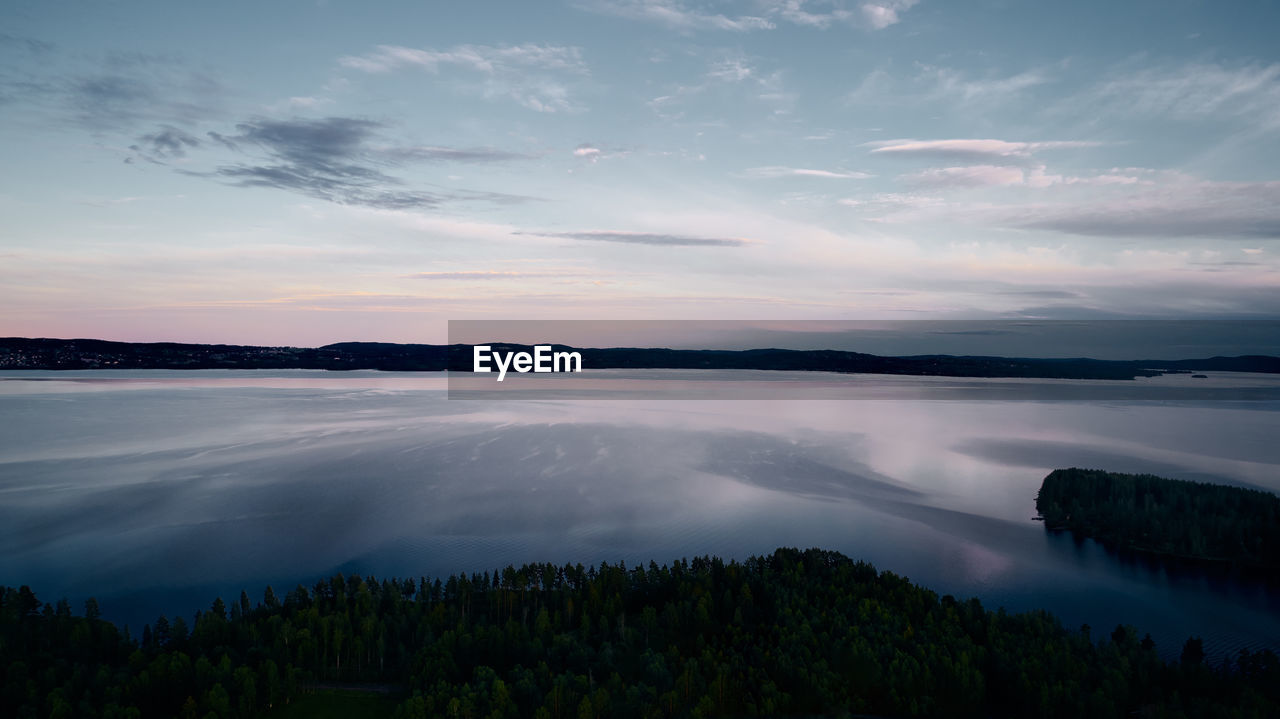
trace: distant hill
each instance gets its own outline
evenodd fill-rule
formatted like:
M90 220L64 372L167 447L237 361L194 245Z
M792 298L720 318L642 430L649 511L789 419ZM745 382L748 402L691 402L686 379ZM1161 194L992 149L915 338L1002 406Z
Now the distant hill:
M1131 379L1173 372L1214 371L1280 373L1280 358L1268 356L1216 357L1202 359L1113 361L1084 358L1061 359L934 355L891 357L845 351L765 349L741 350L682 350L659 348L575 348L555 344L556 349L581 351L584 368L740 369L969 377L1007 377L1084 379ZM0 338L0 369L78 370L91 369L303 369L413 371L471 370L471 345L445 345L345 342L312 348L166 343L133 343L86 339ZM529 351L531 346L493 343L495 351Z

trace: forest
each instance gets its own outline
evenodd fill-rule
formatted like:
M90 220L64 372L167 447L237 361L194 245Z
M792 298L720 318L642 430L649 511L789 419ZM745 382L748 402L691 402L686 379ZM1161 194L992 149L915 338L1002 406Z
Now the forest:
M1230 564L1253 569L1280 570L1280 496L1260 490L1163 478L1152 475L1121 474L1099 470L1071 468L1052 471L1043 481L1036 500L1037 511L1049 530L1069 530L1083 537L1095 538L1109 547L1177 559Z
M271 716L323 683L378 682L396 686L395 719L443 716L552 718L849 715L957 717L1280 717L1280 662L1270 650L1209 660L1199 639L1188 638L1177 661L1162 661L1152 640L1133 627L1067 629L1048 612L1011 613L932 592L901 577L830 551L781 549L740 562L701 557L660 566L534 564L442 579L381 579L341 575L279 594L268 586L258 602L243 592L229 603L220 598L191 618L161 616L135 634L103 620L92 598L77 617L66 600L43 604L29 587L0 589L0 716L219 719Z

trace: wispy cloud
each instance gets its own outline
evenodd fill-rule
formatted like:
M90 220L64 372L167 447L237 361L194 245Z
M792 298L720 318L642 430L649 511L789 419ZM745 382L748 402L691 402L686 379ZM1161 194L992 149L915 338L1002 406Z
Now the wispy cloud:
M788 177L813 177L833 179L867 179L875 176L871 174L857 171L837 171L779 166L765 166L746 169L738 175L742 177L752 179L770 179Z
M824 29L836 24L856 25L876 30L882 30L901 21L901 13L918 4L919 0L872 0L861 2L854 2L843 0L764 0L766 16L799 26Z
M69 114L71 121L84 128L96 131L128 130L144 123L160 123L191 126L222 115L227 90L219 80L204 72L188 68L179 58L139 53L113 53L99 60L93 67L59 78L51 78L29 85L36 94L35 99L55 99L59 112Z
M991 77L972 77L952 68L925 65L921 67L920 81L934 84L930 93L941 97L954 98L961 101L988 101L1005 99L1019 94L1028 89L1049 82L1051 78L1044 70L1036 69L1023 71L1012 75Z
M52 51L54 47L52 43L34 38L25 36L18 36L7 33L0 33L0 48L14 48L32 55L38 55L47 53Z
M222 116L226 91L220 82L207 74L187 70L180 62L144 57L95 59L93 66L62 72L31 64L0 69L0 104L21 107L26 113L38 113L41 125L51 129L68 126L102 135L120 132L132 133L149 123L191 127L203 121Z
M909 183L936 188L964 188L1018 186L1033 188L1045 188L1057 185L1098 186L1152 184L1151 180L1143 178L1141 170L1124 171L1117 168L1109 172L1093 175L1073 175L1051 174L1043 163L1026 167L1007 165L971 165L955 167L931 168L919 172L902 175L898 179Z
M73 79L69 84L69 92L71 101L84 118L113 119L133 119L138 113L138 106L152 103L156 98L157 92L150 84L139 78L115 74L102 74Z
M847 9L843 3L834 3L810 2L806 0L778 0L769 4L768 14L797 25L824 29L836 23L848 22L859 16L854 11ZM818 7L825 7L825 11L811 12Z
M874 222L882 222L897 216L917 217L922 213L934 213L950 207L951 203L939 196L909 192L892 192L888 193L874 193L868 196L843 198L836 201L840 205L856 209L863 219Z
M78 76L48 85L29 85L28 89L44 97L60 98L60 112L68 114L71 122L93 131L126 130L147 122L192 124L220 114L215 106L220 92L215 81L203 76L179 77L157 77L151 73L108 72Z
M214 174L244 187L274 187L342 204L362 205L385 209L432 208L447 200L481 200L499 203L521 202L532 198L498 193L457 191L445 193L403 189L401 180L384 172L381 167L394 162L433 160L446 160L472 162L505 160L524 156L491 149L462 150L438 147L415 147L399 148L376 142L382 123L359 118L330 117L321 119L257 119L237 125L238 135L226 136L210 133L212 137L227 147L247 151L251 147L265 153L267 163L223 165Z
M324 106L333 104L333 99L328 97L308 96L292 96L267 106L270 114L305 112L314 111Z
M1125 67L1096 85L1059 103L1058 112L1078 113L1081 108L1087 108L1090 116L1133 115L1153 116L1188 121L1198 120L1211 121L1232 117L1259 124L1263 129L1280 129L1280 64L1231 66L1213 63L1193 63L1179 66Z
M202 144L198 138L183 130L166 124L154 132L142 135L138 139L138 143L130 146L131 150L149 159L168 159L181 158L186 156L187 151L198 147Z
M481 85L485 96L509 98L530 109L541 112L573 111L579 109L570 99L568 87L554 76L567 74L580 76L589 74L578 47L548 45L525 44L498 46L476 45L459 45L446 50L419 49L385 44L364 55L341 57L338 63L345 67L370 73L384 73L404 69L416 69L435 74L447 66L479 73L485 78Z
M902 13L917 4L920 0L871 0L864 2L845 0L756 0L755 6L760 8L760 15L740 14L741 4L729 1L695 3L685 0L583 0L578 7L597 13L656 23L680 32L711 30L738 32L775 29L781 23L810 28L825 29L835 24L856 25L879 30L900 22ZM712 10L718 6L723 12Z
M1027 161L1034 153L1044 150L1071 149L1098 147L1104 143L1089 141L1065 141L1019 142L991 139L956 139L934 140L895 139L866 143L862 146L873 148L869 151L874 154L908 156L919 156L957 161L1022 163Z
M991 165L974 165L957 167L933 168L906 175L899 178L913 184L934 188L983 187L1021 185L1025 180L1023 171L1019 167Z
M582 143L574 149L573 153L574 157L587 158L594 161L601 155L601 150L590 143Z
M366 149L366 144L377 129L383 127L382 123L350 117L330 117L318 120L301 119L285 120L263 119L242 123L236 127L240 132L235 141L259 145L274 155L290 162L310 167L336 169L337 163L357 157Z
M633 20L642 20L657 23L678 31L715 30L742 32L773 29L776 25L766 18L752 15L729 15L704 11L679 0L589 0L579 5L582 9Z
M724 82L741 82L752 77L756 70L743 58L736 57L715 61L707 73L707 77L712 80Z
M525 44L501 46L460 45L447 50L429 50L390 45L379 45L375 51L362 56L347 56L340 58L339 63L344 66L368 72L383 72L412 67L436 73L442 66L455 65L490 74L507 72L517 68L587 72L579 48L565 46Z
M518 232L513 234L530 235L553 238L630 244L672 246L718 246L723 247L750 245L750 240L738 238L723 238L690 236L660 233L625 232L620 231L583 231L579 232Z
M1030 229L1040 229L1085 236L1151 238L1239 238L1280 239L1280 181L1260 182L1213 182L1201 181L1139 190L1122 198L1057 204L1016 207L993 211L993 217L999 224Z
M784 73L781 69L761 70L753 60L741 53L727 53L710 62L699 83L675 85L664 94L649 100L646 104L665 119L677 119L684 116L684 111L673 109L687 104L696 97L723 97L728 93L738 94L744 100L764 102L774 106L774 114L787 114L798 96L787 91L784 85Z
M318 171L305 166L282 164L267 166L229 166L220 168L216 173L242 187L268 187L293 191L316 198L341 204L354 204L386 209L431 208L440 205L444 199L442 195L429 192L386 189L385 184L397 184L393 178L356 166Z
M413 273L401 276L405 279L432 280L514 280L530 278L557 278L578 276L582 273L562 272L495 271L487 270L470 270L466 271L442 271Z
M375 151L380 155L394 161L439 161L473 163L489 163L532 159L534 155L488 147L457 148L451 147L422 145L424 146L397 146L381 148Z
M886 28L901 21L900 13L905 11L918 4L919 0L877 0L870 2L865 2L859 7L865 21L873 28L878 30Z
M1183 239L1280 239L1280 181L1228 182L1199 180L1179 173L1158 173L1131 168L1118 168L1095 175L1055 175L1044 172L1042 166L1025 169L993 165L935 169L905 177L936 190L988 187L1023 186L1041 191L1034 201L1017 203L965 202L946 197L907 193L884 193L865 198L851 197L838 202L858 209L865 219L896 224L941 223L1047 231L1063 234L1111 239L1123 238L1168 241Z
M630 157L636 152L636 148L621 146L603 147L587 142L578 144L571 152L572 156L583 162L595 164L601 161L624 159Z
M879 67L866 74L855 89L846 96L846 102L852 105L919 105L946 108L953 112L959 109L978 112L989 118L993 106L1006 104L1019 100L1030 91L1055 81L1059 68L1037 67L1010 74L995 72L981 73L944 66L917 63L913 73L905 74L894 73L887 67Z

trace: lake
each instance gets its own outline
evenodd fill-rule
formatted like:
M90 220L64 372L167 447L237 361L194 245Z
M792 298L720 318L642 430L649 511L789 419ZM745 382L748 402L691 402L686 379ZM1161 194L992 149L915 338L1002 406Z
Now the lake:
M259 597L266 583L282 593L335 572L418 577L482 571L524 562L668 561L704 553L737 559L785 545L834 549L944 593L979 598L991 608L1052 610L1071 628L1089 623L1096 639L1124 622L1151 633L1165 655L1176 655L1187 635L1201 635L1210 654L1280 646L1280 587L1212 572L1173 571L1116 556L1093 543L1047 533L1032 517L1039 482L1054 467L1082 466L1280 490L1280 377L1211 373L1206 381L1177 376L1103 383L766 373L751 382L794 381L798 391L739 401L729 382L711 399L673 399L659 388L742 375L654 371L598 375L610 390L595 398L450 400L441 374L296 371L10 371L0 378L0 584L30 584L44 601L97 595L107 617L138 628L158 615L206 608L214 595Z

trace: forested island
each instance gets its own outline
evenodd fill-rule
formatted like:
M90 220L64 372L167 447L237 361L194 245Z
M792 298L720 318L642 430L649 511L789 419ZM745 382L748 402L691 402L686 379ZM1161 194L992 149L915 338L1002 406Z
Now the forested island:
M1081 536L1093 538L1113 548L1173 559L1229 564L1252 569L1280 570L1280 496L1260 490L1098 470L1070 468L1052 471L1044 480L1036 499L1037 510L1049 530L1069 530Z
M1260 355L1177 360L1113 360L930 355L890 357L848 351L764 349L742 350L683 350L660 348L577 348L553 344L556 351L576 351L582 354L584 367L592 369L738 369L997 378L1003 377L1129 380L1174 372L1213 371L1280 373L1280 358ZM82 370L87 369L295 369L421 371L471 371L473 358L471 345L446 345L345 342L310 348L168 343L133 343L86 339L9 338L0 338L0 369ZM494 350L531 352L531 345L492 343Z
M799 714L958 717L1272 717L1280 715L1280 660L1271 652L1242 652L1227 662L1207 661L1199 639L1188 639L1177 662L1162 662L1151 640L1130 626L1099 634L1066 629L1048 612L1011 614L937 594L900 577L829 551L784 549L740 563L705 557L658 566L538 564L442 579L379 580L341 575L279 595L269 587L257 603L244 593L229 605L220 598L190 619L161 617L134 635L101 619L93 599L77 617L65 601L43 604L28 587L0 589L1 715L8 717L172 717L212 719L309 715L341 705L348 716L436 717L683 717ZM378 683L387 695L316 695L339 683Z

